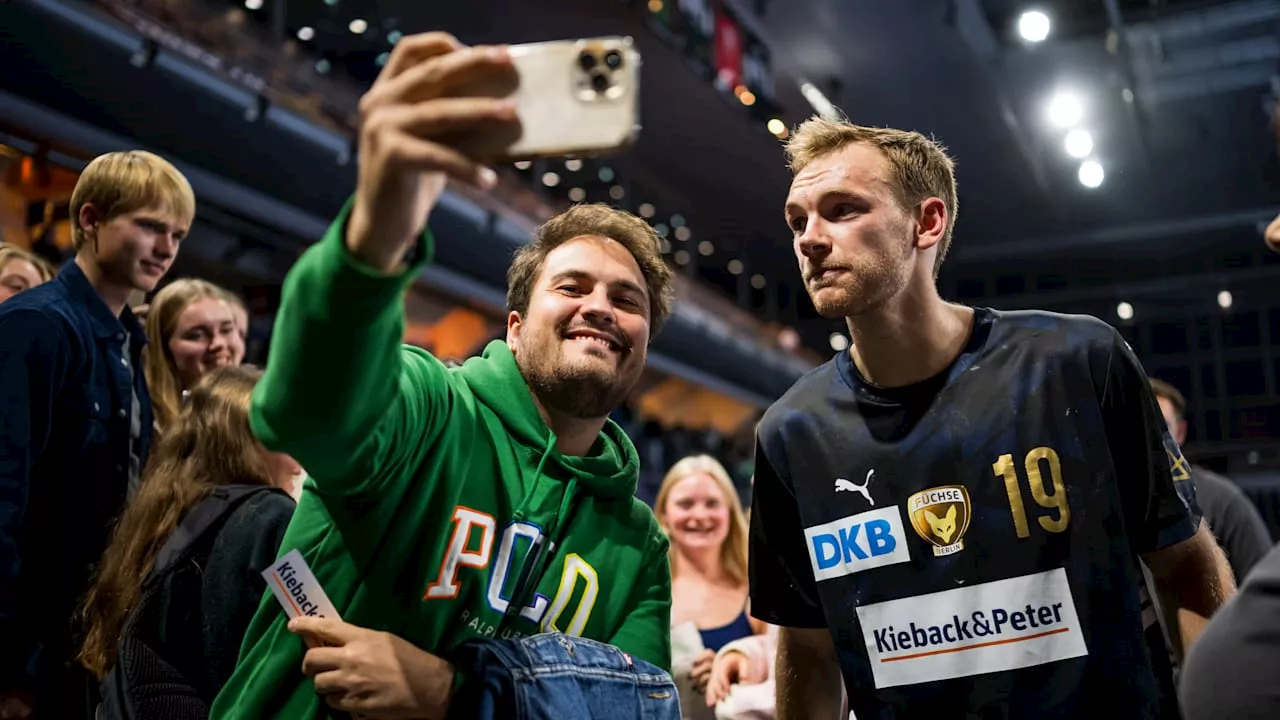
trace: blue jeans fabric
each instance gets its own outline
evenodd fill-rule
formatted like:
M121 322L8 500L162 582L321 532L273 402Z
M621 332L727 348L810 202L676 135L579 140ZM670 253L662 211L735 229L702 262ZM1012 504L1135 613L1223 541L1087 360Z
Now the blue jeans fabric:
M669 674L654 665L602 643L556 632L515 639L487 639L466 641L449 658L465 677L452 698L449 718L472 720L587 720L604 717L610 720L681 720L677 690Z

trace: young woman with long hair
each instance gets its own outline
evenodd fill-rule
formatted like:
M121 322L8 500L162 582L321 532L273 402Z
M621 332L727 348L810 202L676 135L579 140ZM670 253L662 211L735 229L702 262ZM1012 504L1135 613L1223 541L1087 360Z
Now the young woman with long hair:
M681 690L681 703L686 719L714 718L716 713L707 707L704 699L716 652L730 642L766 632L768 625L748 616L747 522L737 493L724 466L710 455L685 457L669 469L658 491L655 506L658 522L670 539L673 646L682 645L679 641L692 625L704 650L694 659L673 657L673 673Z
M192 278L184 278L172 282L157 293L147 311L146 330L149 341L145 356L146 377L158 429L163 432L177 415L183 391L188 389L204 374L215 368L242 364L245 351L245 338L237 315L240 302L232 293L208 281Z
M260 485L282 488L299 470L290 457L266 451L253 437L248 423L251 392L262 373L252 367L223 367L204 374L190 390L179 413L160 440L137 493L120 518L82 609L86 638L79 660L100 679L115 665L120 637L131 612L140 603L142 584L152 570L158 553L186 515L221 485ZM274 560L296 503L286 492L257 492L237 507L216 532L207 556L191 559L190 571L202 573L199 603L177 594L165 602L167 645L184 648L179 658L170 660L209 705L234 668L243 634L267 586L260 575Z

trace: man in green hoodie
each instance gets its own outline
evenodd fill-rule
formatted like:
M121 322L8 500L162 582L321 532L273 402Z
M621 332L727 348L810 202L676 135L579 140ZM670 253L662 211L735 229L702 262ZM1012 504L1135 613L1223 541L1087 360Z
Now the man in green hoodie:
M672 278L651 227L629 214L600 205L578 206L548 221L516 256L509 270L507 334L459 368L451 369L423 350L402 346L405 292L430 256L432 239L425 224L449 177L490 189L494 173L453 148L461 138L498 131L516 119L510 102L475 96L475 89L513 70L503 48L467 48L440 32L403 38L363 101L358 190L323 239L305 253L287 277L266 373L255 392L250 423L263 446L296 457L311 477L279 552L299 551L345 623L388 632L438 656L474 637L512 637L554 630L605 642L666 669L669 665L670 577L665 539L649 509L634 497L638 466L637 451L621 429L606 418L641 378L650 338L670 313ZM215 701L213 718L322 717L326 704L300 670L305 649L274 597L267 593L248 628L237 669Z

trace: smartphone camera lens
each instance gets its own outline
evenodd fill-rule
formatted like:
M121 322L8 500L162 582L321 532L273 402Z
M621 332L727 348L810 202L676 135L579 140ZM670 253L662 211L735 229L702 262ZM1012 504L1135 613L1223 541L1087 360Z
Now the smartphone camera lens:
M604 59L605 64L611 69L615 70L621 67L623 63L623 56L616 50L610 50L605 54Z
M578 63L581 69L585 72L589 72L596 66L597 62L595 55L588 51L583 51L578 58Z
M603 72L596 72L591 74L591 83L592 87L596 92L601 93L605 91L609 88L609 77Z

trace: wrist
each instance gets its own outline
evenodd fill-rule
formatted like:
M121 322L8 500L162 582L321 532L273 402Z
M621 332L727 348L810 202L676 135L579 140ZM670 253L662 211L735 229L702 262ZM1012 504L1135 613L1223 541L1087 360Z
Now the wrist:
M418 700L425 711L425 717L435 720L445 720L448 716L453 694L461 684L462 676L452 664L440 658L433 658L439 665L429 674L434 680L427 689L427 693Z
M367 209L367 204L357 198L353 204L344 234L344 246L351 257L361 264L385 274L393 274L403 263L404 257L413 240L412 236L406 240L388 242L386 238L378 237Z

